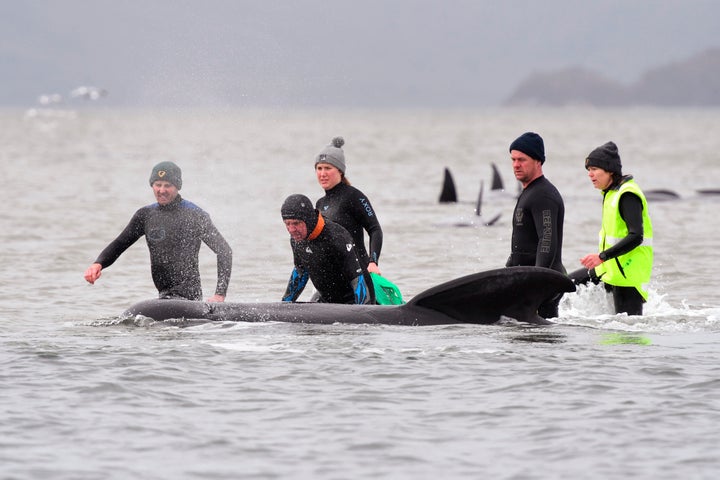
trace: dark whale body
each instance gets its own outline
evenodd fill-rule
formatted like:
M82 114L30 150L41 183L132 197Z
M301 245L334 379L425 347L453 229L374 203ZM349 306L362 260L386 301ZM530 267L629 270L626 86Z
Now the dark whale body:
M415 296L406 304L393 306L387 305L348 305L344 304L275 302L269 303L213 303L197 301L168 299L154 299L137 303L124 312L123 317L127 318L139 315L160 321L170 319L206 319L211 321L284 322L326 324L340 323L421 326L464 323L475 324L492 324L504 317L535 324L547 324L552 323L536 315L538 306L544 301L557 295L576 290L573 282L565 275L549 269L537 267L510 267L467 275L431 288Z

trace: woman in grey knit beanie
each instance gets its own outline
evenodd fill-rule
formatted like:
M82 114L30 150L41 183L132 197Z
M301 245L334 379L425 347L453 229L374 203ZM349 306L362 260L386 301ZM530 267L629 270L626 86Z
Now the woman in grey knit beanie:
M345 142L342 137L334 137L329 145L325 146L315 158L315 170L318 182L325 192L325 196L316 201L316 207L325 218L343 226L352 236L364 267L371 273L381 274L378 263L382 245L383 235L381 227L376 214L367 196L362 192L350 184L346 177L346 163L343 148ZM364 237L365 230L369 237L369 245L366 249Z

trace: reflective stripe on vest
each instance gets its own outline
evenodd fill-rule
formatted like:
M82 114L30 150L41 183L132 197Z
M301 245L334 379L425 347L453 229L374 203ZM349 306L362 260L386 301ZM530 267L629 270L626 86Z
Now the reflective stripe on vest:
M633 179L622 183L619 188L607 191L604 195L602 221L601 229L599 235L599 251L603 251L609 248L628 235L627 225L620 215L619 202L621 195L625 193L633 193L641 199L643 208L642 214L643 224L643 243L626 254L607 260L595 269L597 275L602 277L602 281L608 284L618 286L634 286L647 301L649 284L653 262L653 232L646 199L644 195Z

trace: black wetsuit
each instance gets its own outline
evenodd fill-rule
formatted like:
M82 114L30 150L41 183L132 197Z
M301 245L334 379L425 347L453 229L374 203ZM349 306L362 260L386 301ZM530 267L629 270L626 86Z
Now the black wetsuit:
M626 225L629 233L614 245L600 253L601 260L605 261L626 254L643 243L643 207L642 200L636 195L631 192L627 192L621 195L618 205L619 213ZM616 286L605 284L605 289L613 293L614 306L617 313L626 313L630 315L642 315L644 299L635 287ZM576 284L584 284L590 281L597 284L600 280L593 272L583 268L572 272L570 276ZM609 188L616 188L618 184L615 184ZM608 189L603 192L604 196Z
M341 225L350 233L356 246L359 256L364 267L370 262L378 263L382 247L383 235L380 224L369 200L361 191L356 188L342 182L326 192L325 196L316 201L316 207L325 218ZM369 242L369 253L364 243L364 230L368 230Z
M174 201L164 207L157 203L140 208L117 238L102 251L96 261L104 268L113 264L121 254L141 237L145 235L150 254L152 278L161 298L184 298L192 300L202 300L202 294L198 260L201 240L218 256L218 280L215 293L222 296L226 295L232 267L232 252L230 247L211 221L210 216L202 209L178 195Z
M295 266L282 301L294 301L301 295L309 277L319 294L319 301L327 303L362 304L375 304L375 299L373 285L369 273L361 264L350 234L342 226L326 220L322 232L314 239L297 242L290 239Z
M566 274L562 261L563 225L565 212L563 199L554 185L542 175L524 188L517 201L512 220L513 226L511 244L511 253L505 266L535 266L549 268ZM561 294L539 306L538 314L545 318L558 317L558 306Z

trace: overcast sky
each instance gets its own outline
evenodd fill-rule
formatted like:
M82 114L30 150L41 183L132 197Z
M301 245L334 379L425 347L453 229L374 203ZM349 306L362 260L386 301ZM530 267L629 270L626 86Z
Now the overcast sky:
M680 60L720 44L720 1L709 0L267 0L0 0L0 105L35 106L39 94L59 93L64 96L81 84L106 88L110 95L101 101L109 105L145 106L295 106L434 107L491 106L501 104L521 81L533 73L578 65L602 72L609 77L630 83L647 69Z

